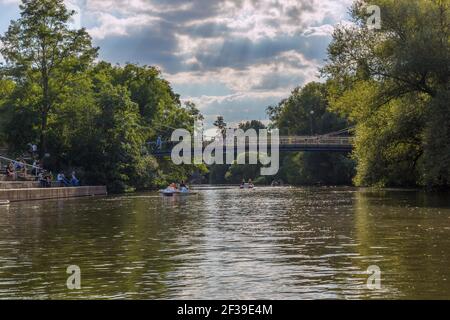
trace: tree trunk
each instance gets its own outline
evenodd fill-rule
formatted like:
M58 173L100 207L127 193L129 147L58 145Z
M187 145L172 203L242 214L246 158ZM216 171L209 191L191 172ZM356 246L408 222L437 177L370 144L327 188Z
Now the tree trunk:
M50 102L49 89L49 79L46 65L45 64L42 73L43 100L43 105L41 111L41 122L40 143L39 154L41 159L44 157L48 150L47 149L46 133L47 129L48 115L51 106Z
M39 153L40 159L43 159L45 155L47 152L47 143L46 139L47 123L47 118L48 114L46 111L42 111L41 116L41 125L40 140L40 144Z

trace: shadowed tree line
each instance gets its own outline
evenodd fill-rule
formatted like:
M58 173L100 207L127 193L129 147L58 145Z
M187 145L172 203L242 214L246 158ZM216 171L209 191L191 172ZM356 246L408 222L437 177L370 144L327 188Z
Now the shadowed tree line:
M449 97L450 36L449 1L441 0L383 0L365 1L357 0L351 8L352 24L336 27L328 52L328 59L321 71L325 83L310 83L293 91L290 96L275 106L270 106L267 110L272 122L271 126L279 129L282 135L319 135L354 126L355 149L351 157L337 154L317 153L299 153L282 156L280 175L268 179L281 179L292 184L302 185L319 184L354 184L358 186L397 187L426 187L430 189L444 189L450 187L450 112ZM378 5L381 10L381 29L370 29L367 22L372 13L367 12L368 5ZM224 171L228 179L235 180L241 177L256 174L254 168L245 170L233 168ZM267 178L250 177L268 183Z

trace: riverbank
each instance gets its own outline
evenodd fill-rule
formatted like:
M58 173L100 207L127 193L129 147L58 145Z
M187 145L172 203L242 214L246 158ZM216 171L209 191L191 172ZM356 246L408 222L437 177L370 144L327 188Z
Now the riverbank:
M28 201L39 200L56 199L73 198L95 196L105 196L108 194L106 186L84 186L82 187L76 187L54 188L30 188L8 189L0 189L0 200L8 200L11 202Z

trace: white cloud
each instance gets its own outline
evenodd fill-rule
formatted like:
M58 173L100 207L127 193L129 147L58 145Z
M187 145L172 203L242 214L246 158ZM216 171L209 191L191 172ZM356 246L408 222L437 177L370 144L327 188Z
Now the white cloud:
M273 83L273 88L263 86L265 79L275 78L278 76L288 79L292 79L295 81L288 81L288 85L281 83L279 84L284 92L289 92L296 86L306 81L313 81L318 79L318 67L317 62L306 60L302 54L294 51L284 52L273 58L272 62L251 65L243 70L239 70L232 68L220 68L219 70L194 72L183 72L175 74L167 74L167 78L174 84L216 82L222 83L232 90L237 93L253 91L264 91L279 90L277 83ZM300 79L296 83L295 79Z
M69 7L80 12L73 23L75 27L86 26L96 45L101 46L100 56L114 62L131 61L159 66L164 72L164 76L177 88L187 88L182 98L195 101L201 109L209 118L222 113L230 117L264 117L264 108L269 104L275 103L288 95L295 86L318 80L318 72L335 24L346 23L348 8L354 0L194 0L190 1L176 0L65 0ZM20 0L0 0L0 4L17 5ZM1 19L10 19L5 17L0 13Z
M137 28L148 25L158 20L158 18L152 17L145 15L139 15L130 17L120 18L108 13L100 13L97 18L101 25L95 27L88 30L91 36L95 39L103 39L109 36L127 36L129 30L133 28Z
M13 4L17 4L17 5L21 3L21 0L0 0L0 4L7 4L5 5Z
M164 61L157 63L164 72L164 76L176 87L197 86L205 88L204 95L195 90L195 95L184 95L183 98L196 102L202 111L210 118L220 114L220 109L231 117L229 109L241 116L245 114L249 117L261 115L269 102L273 103L287 96L295 87L318 79L318 68L322 63L320 56L325 54L324 50L315 51L319 38L324 42L328 42L334 28L334 24L345 20L348 7L353 0L328 1L318 0L227 0L219 2L217 7L208 7L209 12L200 13L202 0L193 1L182 7L170 6L163 1L123 0L89 0L86 5L91 11L98 12L97 25L89 30L95 39L106 39L110 36L133 37L133 32L143 26L164 24L174 38L176 50L170 53L179 61L183 69L169 71ZM208 83L219 83L224 85L226 91L234 94L212 95L208 94ZM298 37L315 38L316 42L290 43L288 41L304 41ZM239 103L246 103L252 106L237 111ZM200 16L194 18L194 10Z

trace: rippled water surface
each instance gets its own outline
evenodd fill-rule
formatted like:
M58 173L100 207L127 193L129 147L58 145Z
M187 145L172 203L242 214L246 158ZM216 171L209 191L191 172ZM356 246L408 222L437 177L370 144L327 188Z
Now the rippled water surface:
M183 199L159 197L155 192L128 196L20 203L0 207L0 298L77 299L81 298L172 299L356 299L381 298L450 298L450 202L448 194L427 194L419 192L387 191L378 192L339 188L301 189L262 188L253 190L218 189L199 190L198 195ZM68 291L66 267L77 264L81 269L82 288L78 291ZM366 269L372 265L380 266L382 273L382 289L373 291L368 290Z

